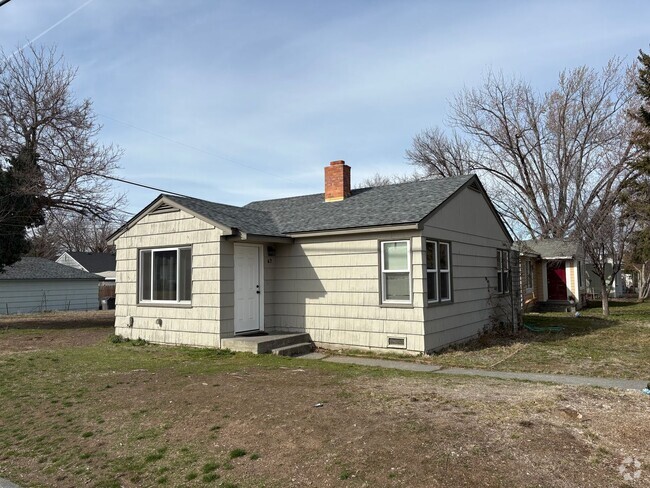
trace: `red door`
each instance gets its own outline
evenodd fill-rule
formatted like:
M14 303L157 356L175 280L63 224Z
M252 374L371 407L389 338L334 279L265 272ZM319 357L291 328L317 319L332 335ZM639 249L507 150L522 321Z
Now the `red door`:
M547 263L547 276L548 298L550 300L560 300L567 301L566 269L564 261L552 261Z

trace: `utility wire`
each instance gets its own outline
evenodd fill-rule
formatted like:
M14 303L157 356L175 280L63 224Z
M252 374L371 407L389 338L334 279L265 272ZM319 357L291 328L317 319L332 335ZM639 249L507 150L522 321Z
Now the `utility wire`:
M10 2L12 0L1 0L0 3L0 7L1 7L6 4Z
M104 178L136 186L165 193L187 198L195 198L188 195L183 194L143 184L120 178L112 176L106 175L96 175Z

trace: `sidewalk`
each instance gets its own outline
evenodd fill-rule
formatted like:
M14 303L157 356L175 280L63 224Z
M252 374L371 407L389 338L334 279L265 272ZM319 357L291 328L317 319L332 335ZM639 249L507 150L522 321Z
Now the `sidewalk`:
M1 478L0 479L0 488L20 488L19 486L5 479Z
M475 376L488 377L500 379L511 379L535 382L543 382L569 385L590 386L628 390L641 390L646 387L648 381L565 375L485 370L460 368L443 368L442 366L417 363L409 361L391 360L346 356L329 355L321 353L312 353L299 357L305 359L322 360L327 362L396 369L419 372L430 372L436 374Z

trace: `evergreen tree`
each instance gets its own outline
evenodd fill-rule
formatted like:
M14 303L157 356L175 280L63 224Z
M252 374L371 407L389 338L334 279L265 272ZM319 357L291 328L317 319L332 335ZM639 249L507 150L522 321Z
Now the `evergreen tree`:
M623 200L627 208L627 217L637 220L639 229L631 237L631 248L627 260L628 267L637 271L638 275L638 296L639 300L647 299L650 295L650 55L645 53L641 50L638 58L639 66L636 87L640 100L638 108L631 113L637 125L633 135L632 140L639 150L631 165L637 175L635 179L631 181L623 196Z
M632 211L640 217L646 224L650 224L650 55L640 51L638 76L636 82L637 92L642 100L638 108L631 115L638 125L633 137L633 143L641 150L638 157L633 161L632 166L640 174L631 185L632 197L629 204Z
M27 148L23 148L18 155L9 159L5 168L0 167L0 273L5 266L12 264L19 260L21 256L29 250L29 243L27 237L27 228L43 225L44 219L42 202L43 186L43 177L37 163L37 154Z

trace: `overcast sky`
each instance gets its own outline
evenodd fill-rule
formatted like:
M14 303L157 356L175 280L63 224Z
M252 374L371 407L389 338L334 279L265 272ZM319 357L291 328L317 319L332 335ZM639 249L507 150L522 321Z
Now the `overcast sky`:
M584 65L599 67L614 55L632 62L641 47L647 51L650 43L650 1L618 1L344 1L94 0L14 0L0 8L0 45L7 53L40 36L35 44L56 45L69 64L79 67L75 87L77 96L91 98L103 128L100 140L121 146L124 150L119 177L210 200L237 205L260 199L322 192L324 167L330 160L343 159L352 167L353 184L376 173L409 173L404 154L415 134L426 128L444 124L448 101L461 87L476 85L489 67L528 80L541 92L552 86L562 68ZM116 189L128 192L129 211L137 211L157 196L157 192L121 185Z

